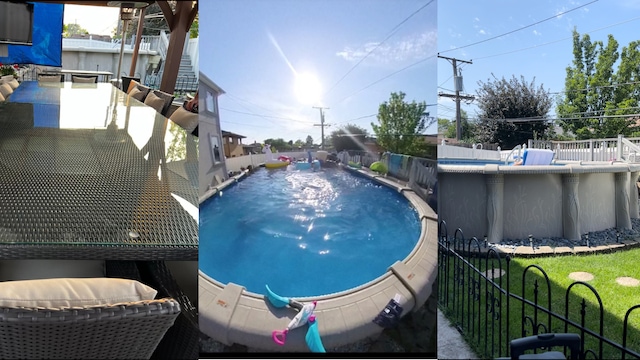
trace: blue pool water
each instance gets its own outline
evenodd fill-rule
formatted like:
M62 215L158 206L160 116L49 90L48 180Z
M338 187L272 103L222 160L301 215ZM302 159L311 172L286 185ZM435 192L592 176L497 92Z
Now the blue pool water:
M491 164L500 165L505 165L504 160L479 159L468 159L446 158L438 158L438 164L449 165L487 165ZM513 161L510 161L509 164L513 164Z
M319 296L347 290L372 280L385 273L394 262L406 258L418 241L421 228L417 213L406 199L395 191L340 169L325 169L315 172L307 170L294 170L290 169L261 169L200 205L199 265L203 273L224 284L231 282L242 285L249 291L262 294L266 283L277 294L293 297Z

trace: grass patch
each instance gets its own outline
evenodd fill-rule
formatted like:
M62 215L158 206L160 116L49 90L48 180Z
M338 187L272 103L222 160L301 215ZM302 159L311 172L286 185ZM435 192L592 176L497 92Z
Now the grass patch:
M509 281L507 285L507 274L494 281L513 294L533 302L536 296L534 292L537 283L537 303L564 317L566 309L565 302L567 288L575 281L569 278L571 272L585 271L594 275L593 280L587 281L599 294L603 304L603 337L622 345L623 339L623 320L628 309L640 303L640 287L627 287L617 284L616 278L624 276L640 279L640 268L636 259L640 256L640 248L607 254L597 254L581 256L558 256L542 258L520 258L512 259L509 266ZM524 315L531 320L523 320L523 306L521 301L500 292L487 280L473 272L452 257L441 259L439 278L447 281L440 286L440 301L442 310L452 322L462 328L465 338L477 355L488 358L506 356L506 346L511 339L532 335L534 323L539 324L539 332L565 332L565 322L552 317L550 321L547 314L528 305L524 305ZM598 299L585 286L574 286L569 296L569 319L580 324L583 298L585 306L584 326L597 333L601 332ZM621 352L613 347L596 339L588 334L584 334L585 349L594 351L586 358L621 358ZM627 348L640 353L640 309L631 313L627 337ZM467 260L480 271L499 267L499 261L473 258ZM536 265L542 268L548 276L550 285L548 290L544 276L538 269L530 269L523 284L523 273L529 265ZM569 326L567 332L581 332L577 327ZM506 260L502 259L502 268L507 271ZM547 303L550 291L551 303ZM506 312L508 302L510 312ZM448 302L444 299L448 293Z

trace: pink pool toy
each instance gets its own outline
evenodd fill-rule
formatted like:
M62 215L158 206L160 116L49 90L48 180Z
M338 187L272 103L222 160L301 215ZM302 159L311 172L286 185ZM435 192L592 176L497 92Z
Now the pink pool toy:
M312 314L317 304L317 300L311 303L303 305L301 310L298 313L289 323L287 327L283 330L277 330L273 331L272 335L274 342L280 345L284 345L286 340L286 336L289 330L297 328L302 326L308 323L313 323L315 320L315 315Z

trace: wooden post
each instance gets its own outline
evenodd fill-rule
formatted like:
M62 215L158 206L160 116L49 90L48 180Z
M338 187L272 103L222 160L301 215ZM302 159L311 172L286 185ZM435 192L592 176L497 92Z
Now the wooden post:
M189 1L177 1L175 14L171 9L167 1L157 1L168 23L171 33L164 67L164 71L160 86L160 90L171 94L174 94L176 81L187 33L198 11L197 1L193 7L193 2Z
M142 34L143 29L144 21L145 8L141 8L140 11L139 19L136 36L136 46L134 47L129 75L131 77L135 76L135 70L137 63L138 56L139 50ZM122 89L125 90L127 89Z

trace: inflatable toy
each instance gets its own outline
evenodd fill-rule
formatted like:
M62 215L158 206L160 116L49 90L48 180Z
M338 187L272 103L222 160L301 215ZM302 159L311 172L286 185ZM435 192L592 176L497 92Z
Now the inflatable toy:
M316 318L313 313L317 304L317 300L311 303L303 304L292 299L280 296L272 292L270 288L266 285L266 298L274 307L281 308L287 306L298 309L298 314L292 319L284 330L276 330L272 332L272 337L275 342L280 345L284 345L286 341L286 336L289 331L309 323L309 325L305 339L307 345L312 352L326 352L322 343L319 333Z
M372 163L369 168L373 171L374 171L381 174L386 174L387 172L387 168L385 164L379 161L375 161L377 162Z
M285 161L280 160L280 158L285 156L281 156L276 160L273 159L273 154L271 151L270 146L269 144L265 144L263 151L266 155L265 160L265 167L268 168L279 168L288 166L291 162L289 160ZM289 159L288 157L285 158Z

